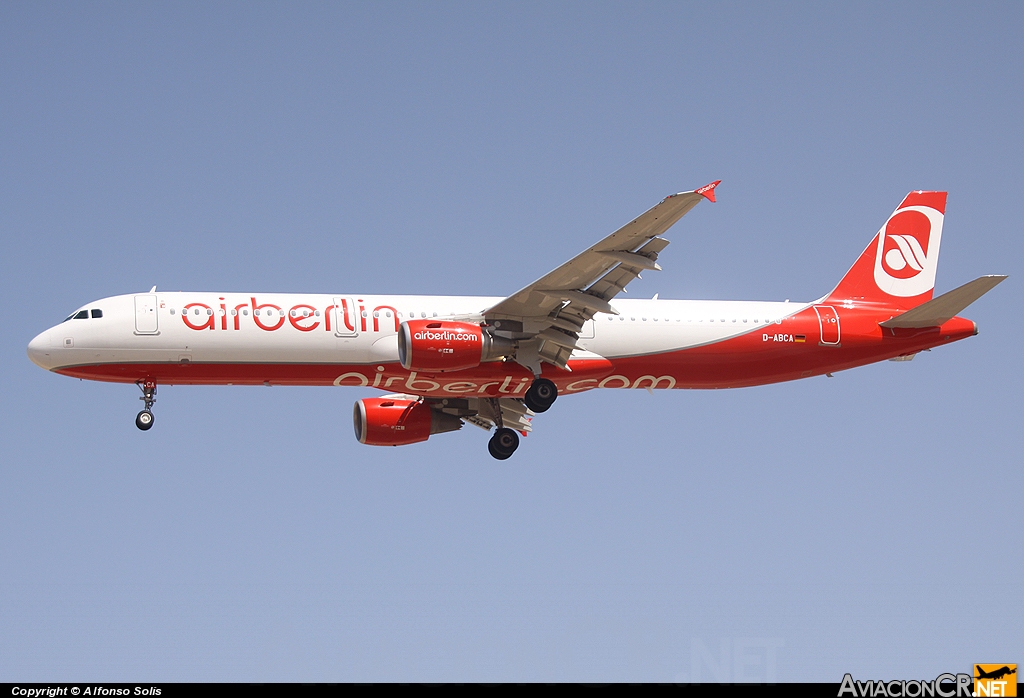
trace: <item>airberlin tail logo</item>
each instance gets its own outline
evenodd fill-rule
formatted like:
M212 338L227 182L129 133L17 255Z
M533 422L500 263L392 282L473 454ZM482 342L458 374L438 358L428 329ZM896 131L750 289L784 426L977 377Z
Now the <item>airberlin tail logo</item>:
M923 271L927 262L927 257L919 236L911 234L891 234L887 233L882 258L883 268L892 276L898 278L911 278ZM905 216L916 215L924 219L924 216L915 212L910 212ZM924 237L927 239L930 226L924 229ZM927 224L927 219L923 220Z
M943 221L943 213L929 206L913 205L897 209L879 232L874 277L879 289L890 295L901 297L918 296L933 289Z

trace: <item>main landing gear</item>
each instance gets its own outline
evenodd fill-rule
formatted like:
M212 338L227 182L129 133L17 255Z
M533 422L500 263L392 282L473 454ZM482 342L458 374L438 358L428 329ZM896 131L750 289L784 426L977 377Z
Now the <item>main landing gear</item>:
M488 450L492 457L499 460L504 460L510 458L519 446L519 435L515 430L505 427L502 422L500 401L494 398L493 403L494 422L497 429L488 442ZM525 394L523 400L528 408L535 413L539 413L547 411L555 401L558 393L557 388L551 380L544 378L536 378Z
M504 427L500 427L495 433L488 442L488 451L495 459L502 460L507 459L513 455L519 445L519 436L514 430Z
M541 413L547 411L555 401L557 397L557 389L555 385L551 380L544 378L538 378L533 381L531 386L527 391L524 397L524 401L529 409L536 413Z
M148 430L153 426L154 420L154 416L151 410L155 402L156 388L155 382L147 380L148 381L138 381L137 384L144 395L138 399L144 401L144 409L138 413L135 421L137 428L144 431Z

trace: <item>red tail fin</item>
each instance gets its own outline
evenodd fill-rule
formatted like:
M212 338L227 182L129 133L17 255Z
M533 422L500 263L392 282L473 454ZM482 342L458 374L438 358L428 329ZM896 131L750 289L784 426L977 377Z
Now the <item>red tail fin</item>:
M940 245L947 192L914 191L909 194L889 218L861 256L825 300L829 303L860 302L879 303L895 309L910 309L932 298Z

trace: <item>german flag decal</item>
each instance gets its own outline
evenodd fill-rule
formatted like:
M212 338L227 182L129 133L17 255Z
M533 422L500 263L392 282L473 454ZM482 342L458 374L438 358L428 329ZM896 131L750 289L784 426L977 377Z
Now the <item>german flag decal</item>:
M798 334L794 335L794 341L797 343L802 343L806 341L806 336L802 334Z

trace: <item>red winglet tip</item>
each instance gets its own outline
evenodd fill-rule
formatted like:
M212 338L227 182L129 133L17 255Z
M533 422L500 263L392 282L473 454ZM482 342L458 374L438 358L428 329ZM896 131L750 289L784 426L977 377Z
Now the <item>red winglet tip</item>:
M721 180L717 180L695 190L695 192L703 196L713 203L716 201L714 190L717 185L720 184Z

